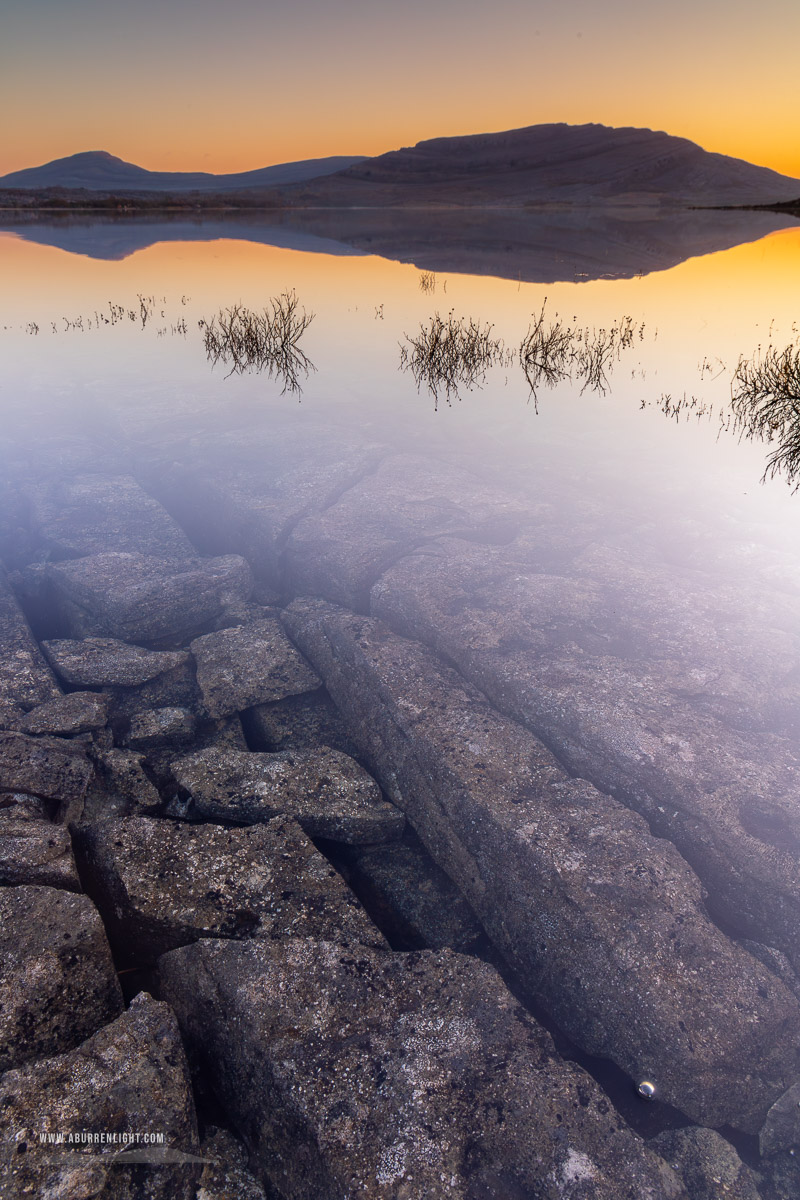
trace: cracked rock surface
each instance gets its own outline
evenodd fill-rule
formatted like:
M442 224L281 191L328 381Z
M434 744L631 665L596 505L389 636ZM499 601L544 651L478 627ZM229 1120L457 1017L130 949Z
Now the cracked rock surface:
M398 954L295 938L283 943L204 942L166 954L159 966L160 985L192 1046L202 1054L261 1176L289 1200L357 1194L373 1200L403 1196L447 1200L485 1195L585 1200L686 1200L676 1175L625 1126L588 1075L557 1057L549 1036L520 1007L488 965L447 951Z

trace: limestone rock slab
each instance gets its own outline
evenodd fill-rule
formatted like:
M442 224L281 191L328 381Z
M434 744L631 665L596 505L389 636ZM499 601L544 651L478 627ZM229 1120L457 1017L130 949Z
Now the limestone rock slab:
M112 747L108 749L98 749L93 752L95 776L88 790L85 804L81 807L75 807L69 814L68 819L75 822L101 820L130 815L146 815L161 807L162 801L159 791L146 773L143 766L145 759L141 753Z
M36 737L13 731L0 731L0 793L26 793L68 805L82 801L93 772L83 744L58 738Z
M146 486L170 511L204 554L241 554L251 563L257 576L271 586L281 586L283 548L292 529L302 517L324 510L364 474L373 469L385 452L380 446L331 422L283 420L275 412L268 428L220 431L190 436L164 455L163 463L148 464Z
M159 984L191 1045L203 1055L217 1089L252 1154L254 1166L285 1200L357 1195L369 1200L424 1196L428 1200L461 1200L481 1196L587 1200L663 1200L686 1195L672 1172L631 1133L588 1074L557 1057L549 1035L523 1011L488 965L447 951L397 954L294 938L286 943L233 943L207 941L171 952L159 963Z
M244 560L236 556L176 562L135 553L116 553L110 552L47 566L47 576L55 605L71 637L108 636L148 646L173 647L196 635L234 598L246 599L253 585L250 569Z
M63 1197L72 1200L194 1200L201 1164L197 1162L199 1145L189 1071L175 1018L168 1006L140 992L126 1012L71 1051L5 1073L0 1084L5 1102L0 1110L0 1142L11 1151L0 1166L0 1197L4 1200L18 1200L22 1197ZM84 1132L108 1135L106 1145L42 1145L48 1135L77 1135ZM125 1165L118 1156L144 1159L143 1165ZM142 1135L140 1141L130 1141L130 1134Z
M733 1145L713 1130L693 1127L666 1131L649 1140L648 1145L663 1157L683 1180L691 1200L762 1200L757 1184L758 1177L741 1159Z
M261 1184L249 1170L247 1149L230 1131L212 1126L207 1128L200 1149L200 1157L205 1160L198 1188L198 1200L253 1200L270 1200Z
M111 551L151 554L166 558L191 559L196 557L196 551L181 529L158 502L146 494L131 475L105 476L87 474L53 479L29 487L31 527L49 556L60 558L75 558Z
M197 663L197 677L206 710L211 717L220 718L262 704L319 688L319 678L285 634L277 614L272 614L251 624L233 627L204 635L191 643L190 649Z
M108 720L109 698L90 692L74 692L38 706L27 713L18 726L21 732L37 735L46 734L69 736L87 732L104 727Z
M321 688L316 691L293 696L268 704L256 706L247 713L246 718L250 743L254 749L273 751L288 749L308 749L323 745L328 746L352 757L356 751L345 725L326 691Z
M219 750L214 747L176 760L171 767L175 782L187 798L186 816L193 819L255 824L282 813L293 816L309 835L347 843L375 843L395 840L401 835L406 820L397 808L383 800L377 782L355 761L324 746L316 750L267 753Z
M42 649L52 667L63 681L72 686L93 687L135 687L186 663L189 655L184 651L156 651L110 638L89 637L82 640L59 639L45 640L42 644Z
M111 939L128 961L151 962L169 950L203 938L279 938L293 936L317 936L336 941L386 946L383 938L340 877L292 819L281 817L251 828L226 829L215 825L194 826L172 821L133 817L80 828L76 833L79 856L88 889L103 915Z
M131 718L129 728L124 740L126 745L134 749L145 750L166 747L179 747L193 741L196 733L196 721L191 711L181 707L161 707L135 713Z
M58 697L61 693L56 680L41 652L33 636L8 580L5 570L0 564L0 697L3 701L14 704L25 710Z
M641 654L614 629L616 618L600 619L598 579L571 580L538 575L510 558L511 547L494 557L452 541L407 558L390 569L372 591L372 611L400 633L424 641L446 657L503 712L528 726L572 770L643 814L659 836L671 839L708 887L708 903L724 923L746 937L780 947L798 967L800 955L800 772L795 741L751 726L735 714L748 708L747 695L738 692L731 657L722 657L708 630L714 616L731 610L732 600L697 603L708 646L699 646L700 632L670 629L667 614L651 611L655 602L646 589L631 622L635 644L637 627L665 633L661 655L646 643ZM683 639L689 658L697 651L701 665L693 674L681 660L667 657ZM740 674L749 673L748 652L743 650ZM630 603L623 607L617 626L625 624ZM630 569L621 578L635 585Z
M22 886L0 888L0 951L3 969L0 984L0 1070L70 1049L121 1013L122 997L106 936L96 909L88 897L46 887Z
M456 466L419 456L401 454L387 457L375 472L346 490L336 504L297 523L286 544L286 573L294 594L320 596L356 608L367 608L369 589L382 572L396 559L424 542L447 535L488 542L508 540L529 515L522 504L510 495Z
M391 633L386 626L321 601L297 601L283 612L289 631L322 676L363 755L390 798L404 811L428 851L462 891L486 930L537 999L571 1037L591 1053L611 1058L635 1080L652 1079L662 1097L701 1123L757 1131L768 1108L800 1070L800 1005L778 979L707 920L699 880L669 842L653 836L640 816L582 780L571 778L529 730L499 715L477 691L427 649Z
M31 812L25 802L14 802L16 798L12 796L10 804L0 808L0 885L39 885L65 889L77 892L82 891L73 855L71 840L67 829L46 819L35 811Z
M418 845L402 842L386 846L366 847L357 851L353 863L348 865L347 876L353 887L390 937L393 947L400 949L450 949L467 952L485 937L474 914L454 884Z
M800 1149L800 1080L782 1095L770 1109L759 1137L759 1147L762 1155L772 1155L791 1148Z

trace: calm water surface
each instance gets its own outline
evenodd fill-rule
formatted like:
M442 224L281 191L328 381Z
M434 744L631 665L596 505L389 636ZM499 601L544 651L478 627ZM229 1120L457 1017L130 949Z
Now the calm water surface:
M706 569L762 569L770 579L798 582L797 500L785 478L762 482L768 449L731 431L727 404L735 363L771 342L781 347L797 338L800 229L780 230L745 244L635 278L537 284L511 279L421 269L371 255L315 233L282 238L323 248L299 250L244 240L191 240L210 233L201 226L170 227L169 238L114 260L89 254L123 253L141 238L122 223L84 227L67 241L78 253L30 241L31 230L0 233L0 346L5 455L17 458L24 447L82 432L158 444L159 438L228 428L313 425L321 420L396 445L452 454L523 489L548 478L563 495L591 500L599 512L626 512L645 538L670 544L670 553L694 563L701 543ZM630 316L637 335L612 365L604 393L567 380L532 397L518 361L493 366L475 388L437 399L400 367L400 346L436 313L473 318L514 351L544 303L547 317L595 331ZM302 307L316 315L301 344L316 369L302 381L302 395L281 394L281 382L258 373L229 376L224 365L207 363L199 321L238 301L256 310L286 290L294 290ZM500 269L514 269L509 246ZM565 275L581 264L564 261ZM141 321L141 296L150 314Z
M542 520L529 540L549 561L532 569L566 577L564 653L666 662L653 676L684 728L671 738L680 754L691 752L693 711L734 732L777 734L777 752L791 767L800 751L798 688L800 673L800 500L786 476L763 479L770 447L740 434L730 416L731 383L739 358L798 342L800 227L781 229L773 218L705 217L689 238L676 217L626 230L619 221L576 231L525 233L525 243L495 237L454 245L442 215L417 238L407 221L391 238L384 224L361 235L354 213L338 239L329 214L300 227L296 220L279 227L109 222L68 227L44 223L0 231L0 464L30 492L75 469L118 474L119 464L152 483L148 462L219 468L249 487L275 468L269 445L330 442L332 456L371 443L454 464L520 498ZM234 373L207 358L201 324L237 302L257 311L287 291L314 317L300 343L313 368L301 377L299 395L265 372ZM595 334L628 321L633 335L610 363L598 389L567 379L532 393L516 351L544 305L546 317ZM436 316L471 319L502 343L506 353L468 388L435 394L402 366L402 351ZM748 829L771 846L794 851L786 817L761 796ZM608 607L577 616L569 579L607 583ZM739 936L750 928L718 906L712 915ZM697 744L705 754L709 735L700 732Z

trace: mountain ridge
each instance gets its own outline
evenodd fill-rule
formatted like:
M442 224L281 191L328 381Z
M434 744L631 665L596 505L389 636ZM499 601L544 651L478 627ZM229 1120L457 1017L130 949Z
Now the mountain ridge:
M118 196L211 196L271 207L367 207L452 206L517 207L546 204L698 205L747 205L791 202L800 195L800 181L748 162L706 150L687 139L645 128L551 123L498 132L429 139L375 157L342 156L305 160L225 176L198 172L151 172L101 151L86 152L0 177L0 189L78 188Z
M217 175L209 172L153 172L103 151L84 151L34 167L10 173L0 178L0 188L15 188L36 189L56 187L105 191L114 190L150 192L162 191L183 192L221 191L279 186L325 175L348 167L362 160L364 156L334 156L284 163L244 172Z

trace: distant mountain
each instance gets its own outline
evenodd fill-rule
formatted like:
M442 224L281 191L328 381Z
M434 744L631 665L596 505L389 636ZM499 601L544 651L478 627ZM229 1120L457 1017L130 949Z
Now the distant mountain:
M46 189L89 189L67 195L66 204L92 204L94 196L131 197L134 204L159 204L161 197L193 193L227 197L243 206L286 207L396 207L435 206L516 208L532 205L750 205L794 201L800 192L800 181L731 157L707 151L685 139L650 130L589 125L546 124L504 132L429 140L373 158L341 157L305 160L237 174L169 173L148 171L100 151L81 154L0 177L0 189L40 189L43 195L33 203L49 204Z
M0 177L0 187L34 189L59 187L125 194L136 192L224 192L242 189L278 187L287 184L309 180L339 171L363 160L363 156L337 156L286 163L242 173L218 175L209 173L161 172L149 171L102 151L91 151L77 154Z
M526 204L745 204L792 200L798 196L800 181L731 157L705 151L691 141L648 129L614 128L598 125L545 124L499 133L432 139L361 162L318 183L293 186L286 190L299 201L343 206L362 205L456 204L517 207Z

